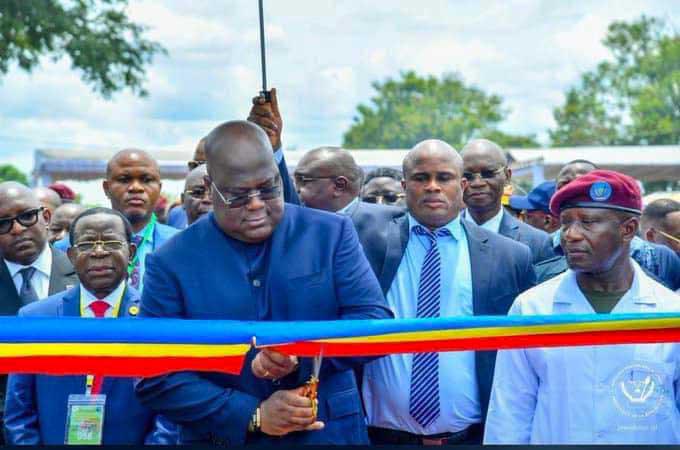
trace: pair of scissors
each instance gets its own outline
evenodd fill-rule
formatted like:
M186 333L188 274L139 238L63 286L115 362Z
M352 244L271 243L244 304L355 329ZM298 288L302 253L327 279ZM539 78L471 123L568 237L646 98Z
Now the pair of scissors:
M318 393L319 377L321 365L323 358L322 350L321 349L319 355L313 357L313 361L312 374L310 378L305 385L303 395L307 397L311 400L314 417L316 419L318 412Z

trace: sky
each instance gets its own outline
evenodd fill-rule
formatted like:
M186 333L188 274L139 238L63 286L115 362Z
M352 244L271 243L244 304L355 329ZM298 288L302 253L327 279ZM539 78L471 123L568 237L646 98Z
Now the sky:
M375 2L318 0L265 0L268 80L279 92L279 102L284 121L283 148L302 150L324 145L341 145L343 133L351 126L358 103L368 103L374 92L370 83L400 76L400 71L412 69L423 75L459 74L465 82L502 97L510 114L500 127L507 132L536 134L541 142L547 143L547 130L553 126L552 109L563 102L565 90L577 83L581 74L609 56L601 43L608 25L614 20L633 20L644 14L661 18L680 30L680 2L676 0L571 0L511 0L497 1L395 0ZM169 54L157 57L147 71L148 98L140 99L125 91L106 101L90 89L70 67L68 57L56 62L47 59L29 75L14 67L0 79L0 163L13 163L26 173L32 170L34 148L109 148L186 149L189 156L198 140L222 121L246 118L252 97L261 89L256 0L129 0L128 13L133 20L149 26L147 36L165 46Z

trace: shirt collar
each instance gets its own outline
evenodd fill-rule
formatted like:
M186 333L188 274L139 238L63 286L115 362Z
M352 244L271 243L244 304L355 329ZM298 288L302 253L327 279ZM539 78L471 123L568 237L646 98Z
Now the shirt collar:
M111 308L115 308L118 302L122 300L122 295L126 285L126 280L122 280L116 288L109 295L104 298L98 298L84 287L81 282L80 284L81 300L81 304L84 308L88 308L90 304L97 300L102 300L109 304Z
M501 223L503 218L504 210L503 206L501 206L498 213L493 217L485 222L481 224L477 224L473 218L467 212L467 210L464 211L464 218L469 221L473 222L479 226L496 233L499 233Z
M139 236L143 238L148 228L152 226L151 222L149 222L144 228L137 233L133 233L133 236ZM147 240L148 243L152 244L154 241L155 230L152 229Z
M462 239L464 235L461 223L461 216L459 215L444 226L438 229L444 228L448 229L454 239L458 241ZM416 220L409 212L407 215L409 225L409 229L411 232L415 226L420 226L426 229L430 229L427 226L423 225Z
M653 295L649 294L653 291L650 288L652 280L647 276L635 260L630 259L633 266L634 272L633 281L630 288L618 302L617 307L626 303L630 303L655 305L657 302ZM581 302L589 303L578 285L576 278L576 273L568 268L554 298L554 303L574 304L576 301Z
M22 265L12 262L5 260L5 262L12 278L22 269L28 267L33 267L39 272L40 272L50 278L51 271L52 259L52 254L49 245L45 245L43 250L35 261L31 264L27 266Z
M359 197L355 197L351 202L344 207L337 211L335 212L342 215L350 215L354 208L359 202Z

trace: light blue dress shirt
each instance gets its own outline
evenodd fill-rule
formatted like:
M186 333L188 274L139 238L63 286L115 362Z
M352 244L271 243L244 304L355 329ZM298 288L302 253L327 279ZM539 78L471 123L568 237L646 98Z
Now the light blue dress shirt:
M346 215L351 215L354 211L359 202L359 197L355 197L353 200L344 207L337 211L336 212L337 214Z
M147 254L153 252L154 246L154 240L155 230L153 230L149 233L149 237L146 242L142 244L138 247L136 251L138 256L139 264L139 274L140 278L139 285L137 289L141 294L143 287L143 281L145 269L145 261ZM147 228L151 226L151 223L149 223L138 233L133 233L133 236L139 236L143 237L146 232ZM130 278L128 278L129 283Z
M274 158L277 165L280 164L283 158L283 152L282 148L281 148L274 150Z
M481 422L481 410L475 371L474 351L439 353L440 417L425 429L410 416L409 408L412 354L397 354L384 357L367 364L364 369L363 396L369 426L400 430L420 435L429 435L463 430L472 424ZM441 295L440 316L445 317L473 315L471 268L467 238L459 217L446 225L452 236L438 238L437 243L441 257ZM414 233L413 228L419 224L409 213L408 217L410 234L405 252L386 298L396 318L416 318L417 296L421 267L430 244L427 238Z

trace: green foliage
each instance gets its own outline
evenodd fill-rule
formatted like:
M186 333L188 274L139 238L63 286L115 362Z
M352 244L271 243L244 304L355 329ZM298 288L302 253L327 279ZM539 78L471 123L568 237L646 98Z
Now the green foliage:
M643 16L633 23L615 22L610 25L603 43L611 53L613 60L600 63L595 70L584 74L578 86L572 88L567 92L565 103L553 111L557 127L549 132L553 146L679 144L680 140L680 35L667 33L663 21Z
M14 62L22 69L29 72L39 65L41 56L47 56L56 61L65 55L69 56L74 69L81 72L83 81L106 98L126 87L139 96L144 96L148 93L142 86L145 79L145 65L151 62L154 54L166 52L158 43L143 38L145 27L129 21L125 11L127 0L1 0L0 5L0 74L6 74Z
M10 164L0 165L0 182L11 181L15 181L23 184L28 185L28 180L26 175L14 166Z
M498 131L496 127L505 117L507 113L502 107L502 99L496 95L488 95L476 87L466 86L458 76L450 74L445 76L440 80L433 76L421 77L412 71L402 72L399 80L387 79L384 83L376 82L372 84L377 93L371 100L371 106L360 104L352 126L343 136L343 146L347 148L409 148L422 140L430 138L442 139L458 149L472 138L494 136L502 140L501 145L509 142L538 146L532 136L512 136Z

